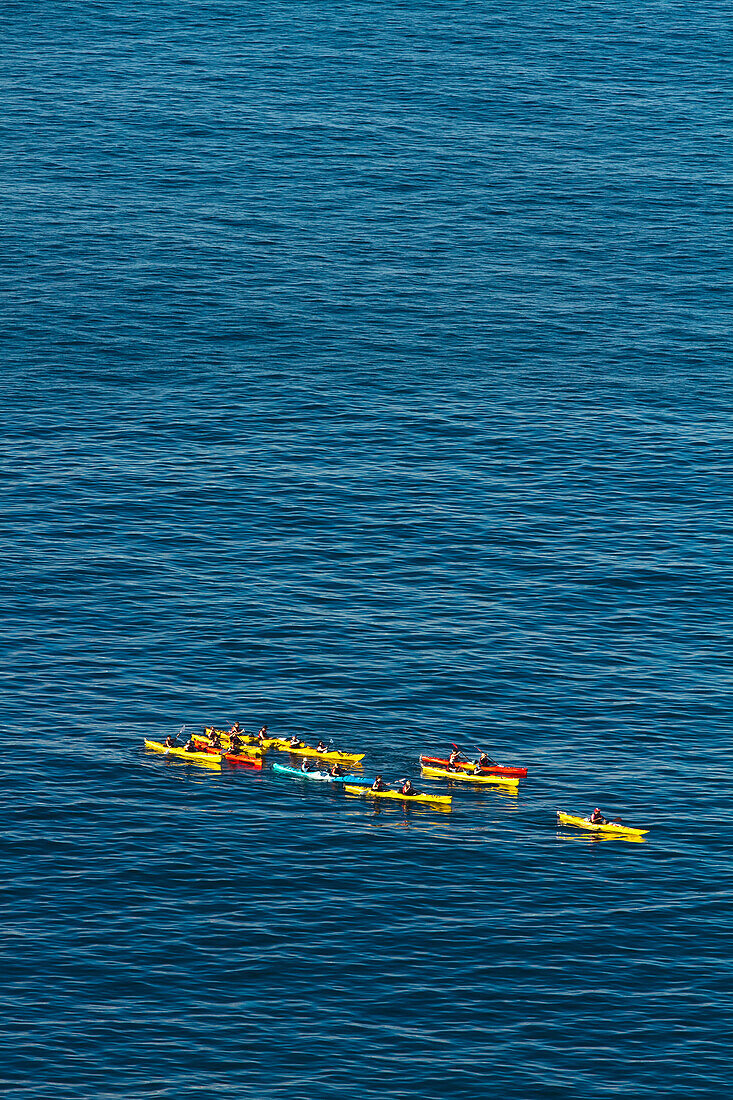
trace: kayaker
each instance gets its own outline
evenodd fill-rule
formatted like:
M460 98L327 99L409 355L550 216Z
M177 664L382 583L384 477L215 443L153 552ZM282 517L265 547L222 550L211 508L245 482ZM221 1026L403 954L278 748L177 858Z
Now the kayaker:
M168 735L164 743L166 748L178 747L177 735Z
M267 725L263 725L263 726L258 732L257 737L260 742L264 740L268 737L268 729Z
M212 730L210 738L210 743L213 748L220 750L222 746L221 745L221 740L220 731L216 730Z
M198 750L193 736L191 736L184 746L184 751L189 752L197 752Z
M416 790L412 784L411 780L409 779L404 780L399 792L400 794L408 796L418 795L420 792Z
M292 735L288 743L290 748L298 748L302 747L302 743L296 735Z
M316 752L324 753L328 751L328 747L323 739L320 739L316 747Z
M481 767L486 767L497 766L497 762L493 760L489 757L487 753L482 751L479 758L479 763Z
M241 734L232 733L230 736L230 752L236 755L241 753L243 745Z
M453 749L450 754L448 760L449 767L454 768L456 766L463 754L458 748L457 746L453 745Z
M233 724L228 733L232 736L241 734L240 724L237 719Z
M332 777L342 777L346 774L340 764L334 763L329 772Z
M310 764L308 758L304 758L301 765L301 771L306 774L310 772Z
M607 820L601 813L600 809L596 807L592 813L589 818L590 823L598 825L603 825L607 824Z
M375 791L384 791L385 787L381 775L377 775L372 785L371 789Z

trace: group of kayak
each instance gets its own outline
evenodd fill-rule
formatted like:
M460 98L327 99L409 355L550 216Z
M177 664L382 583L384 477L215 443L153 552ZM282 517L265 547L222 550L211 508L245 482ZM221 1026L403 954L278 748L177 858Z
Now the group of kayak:
M295 735L287 739L269 737L268 726L263 726L257 734L246 734L236 721L229 731L207 726L203 735L191 734L182 746L179 742L179 735L169 735L163 743L146 740L145 747L170 755L212 763L226 761L258 769L262 768L261 752L274 747L304 757L300 768L296 769L277 764L272 767L276 772L315 780L341 782L352 792L364 790L375 796L395 796L400 798L446 802L450 797L429 795L417 790L409 778L402 779L396 790L389 789L379 774L367 786L363 776L348 773L343 764L359 764L365 755L334 750L321 738L315 747L307 745ZM327 772L320 771L309 762L312 757L332 762Z
M309 746L295 735L289 738L271 737L266 724L255 735L244 731L237 720L229 730L206 727L203 734L191 734L182 746L177 735L169 735L163 743L145 740L146 748L205 764L217 764L224 761L258 770L262 768L262 752L272 748L304 757L299 769L274 763L272 770L286 776L342 785L346 792L362 796L450 804L451 796L426 793L417 789L409 778L402 779L393 787L388 787L379 773L372 779L351 773L343 765L359 764L366 755L336 751L321 738L315 746ZM520 779L528 777L526 768L503 765L492 759L486 751L480 751L477 759L471 759L454 743L447 757L420 756L422 774L428 778L439 778L473 784L498 786L516 793ZM557 811L558 822L597 833L626 834L639 838L649 831L620 824L620 819L609 821L597 807L586 817ZM313 756L331 765L326 772L311 764Z

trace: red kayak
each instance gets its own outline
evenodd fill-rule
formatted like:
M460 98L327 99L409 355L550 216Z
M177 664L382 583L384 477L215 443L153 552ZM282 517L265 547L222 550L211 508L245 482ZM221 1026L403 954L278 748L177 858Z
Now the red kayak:
M262 758L251 757L241 754L223 754L222 759L227 761L228 763L245 767L257 770L262 770ZM213 753L217 750L211 749L209 751Z
M210 754L221 755L222 760L226 760L228 763L258 770L262 769L262 757L252 757L245 754L241 754L225 753L211 745L206 739L193 738L198 751L204 752Z
M497 764L481 768L481 772L485 774L492 775L515 778L523 778L527 777L527 769L523 768L502 766ZM449 763L448 759L437 758L428 756L420 756L421 763L431 766L448 767ZM475 762L459 762L456 763L456 767L462 770L469 771L473 771L475 766Z

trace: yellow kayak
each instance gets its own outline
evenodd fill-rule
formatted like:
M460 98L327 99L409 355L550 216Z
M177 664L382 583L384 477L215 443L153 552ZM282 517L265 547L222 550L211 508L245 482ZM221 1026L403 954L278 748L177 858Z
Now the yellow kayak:
M650 831L646 829L641 829L610 822L603 824L594 824L588 818L577 815L573 815L557 810L558 823L584 829L592 832L619 835L642 836Z
M240 740L243 744L248 746L247 750L248 754L258 754L276 744L276 738L264 739L261 743L255 735L245 735L239 734ZM231 735L229 731L216 729L208 727L205 730L206 738L193 735L196 740L210 739L213 734L217 734L222 741L226 743L231 743ZM253 748L249 746L257 746Z
M281 739L277 739L275 745L279 750L301 756L316 757L327 761L349 763L358 763L365 757L364 753L356 754L338 751L319 751L312 747L305 745L298 747L292 747L289 741Z
M499 786L513 790L518 790L519 779L482 774L476 775L463 772L451 772L447 770L426 765L422 765L421 771L423 776L448 779L459 782L466 782L481 785Z
M246 746L246 754L250 756L261 756L263 751L261 747L253 744L244 738L240 738ZM225 752L229 751L231 741L228 735L216 731L219 735L221 741ZM203 736L193 735L193 739L196 743L212 745L212 738L209 736Z
M407 803L422 802L427 802L450 805L452 796L426 794L404 795L397 791L390 790L376 791L368 787L345 785L344 790L348 793L368 797L392 799Z
M201 752L189 752L181 747L167 747L162 743L145 739L144 744L145 748L160 753L182 759L192 763L219 764L223 758L219 755Z

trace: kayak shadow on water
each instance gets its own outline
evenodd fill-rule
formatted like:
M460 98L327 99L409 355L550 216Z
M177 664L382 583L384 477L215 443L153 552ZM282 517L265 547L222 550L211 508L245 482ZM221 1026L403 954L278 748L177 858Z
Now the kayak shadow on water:
M406 821L409 820L408 813L422 818L436 814L442 815L451 814L453 806L434 803L388 802L379 802L375 800L371 804L373 810L372 817L377 817L383 813L393 817L395 813L402 813ZM359 797L346 794L348 798ZM367 809L370 803L366 803Z
M494 787L486 788L483 787L479 788L472 788L470 792L474 795L486 796L493 798L497 796L505 800L509 800L512 806L516 806L518 802L519 790L517 789Z
M446 819L451 813L451 807L432 805L411 805L404 807L394 803L375 803L363 806L367 813L361 815L369 829L406 830L418 828L422 832L427 831L433 836L452 841L453 832L444 828L449 823Z
M579 833L566 833L558 831L556 834L558 840L569 842L581 843L590 845L602 842L615 841L621 841L627 843L645 844L645 837L632 835L589 833L585 834Z

